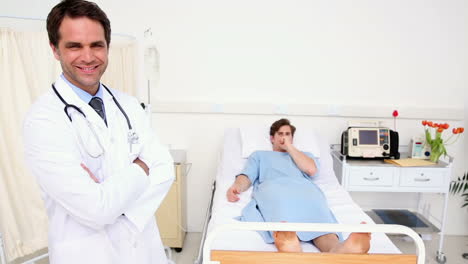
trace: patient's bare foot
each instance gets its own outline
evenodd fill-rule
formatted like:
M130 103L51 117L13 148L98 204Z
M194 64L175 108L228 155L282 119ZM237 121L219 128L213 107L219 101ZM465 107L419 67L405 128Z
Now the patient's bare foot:
M343 242L338 244L333 248L331 250L332 253L350 253L361 254L369 252L370 246L371 234L369 233L351 233L347 239ZM365 222L360 223L365 225Z
M277 231L272 233L275 241L274 240L276 247L277 247L279 252L302 252L302 248L299 240L295 231Z

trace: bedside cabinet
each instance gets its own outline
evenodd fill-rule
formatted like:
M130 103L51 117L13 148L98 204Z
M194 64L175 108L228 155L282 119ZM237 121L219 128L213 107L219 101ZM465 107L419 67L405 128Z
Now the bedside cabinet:
M446 217L451 173L453 159L451 156L448 163L441 161L433 166L415 167L402 167L386 163L382 160L366 160L348 159L338 151L332 151L333 165L334 171L339 182L348 192L392 192L397 193L401 192L424 193L440 193L444 194L444 205L440 221L440 234L439 247L436 254L438 263L441 263L445 257L442 251L443 247Z
M186 213L186 165L179 163L175 163L175 180L167 195L158 209L155 215L159 229L161 238L164 245L173 248L179 253L182 249L186 233L187 224Z

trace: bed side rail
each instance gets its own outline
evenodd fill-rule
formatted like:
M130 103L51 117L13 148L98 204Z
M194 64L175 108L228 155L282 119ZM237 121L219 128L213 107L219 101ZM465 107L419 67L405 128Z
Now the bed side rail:
M211 257L211 246L216 236L220 233L230 230L245 230L268 231L307 231L330 232L363 232L376 233L399 234L404 234L412 238L416 245L417 264L424 264L425 256L425 250L423 241L416 232L406 226L398 225L368 224L328 224L306 223L274 223L252 222L240 222L238 223L221 225L214 228L206 237L203 250L203 264L222 264L218 261L213 261ZM377 254L369 254L372 255L379 255ZM324 255L322 253L318 255Z
M212 253L212 258L223 264L258 264L262 263L275 264L282 264L286 263L291 264L372 264L380 263L397 264L415 264L417 261L417 255L389 254L346 254L324 253L297 253L275 252L230 251L213 250Z
M198 257L197 258L194 262L194 264L201 264L203 260L203 253L203 249L207 234L207 232L208 224L211 218L212 208L214 195L216 188L216 181L213 181L212 185L212 189L211 196L209 200L209 202L205 218L205 222L204 223L202 237L198 253Z

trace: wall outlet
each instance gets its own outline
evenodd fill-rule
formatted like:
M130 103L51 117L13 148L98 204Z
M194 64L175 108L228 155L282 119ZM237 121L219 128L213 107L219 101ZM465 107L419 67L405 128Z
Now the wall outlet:
M327 106L327 115L332 116L339 116L341 112L341 107L339 105L333 104L331 104Z
M217 104L213 104L212 107L212 112L218 113L222 113L224 112L224 108L223 104L215 103Z
M278 104L280 105L275 105L274 109L274 113L277 114L288 114L288 106L284 104Z

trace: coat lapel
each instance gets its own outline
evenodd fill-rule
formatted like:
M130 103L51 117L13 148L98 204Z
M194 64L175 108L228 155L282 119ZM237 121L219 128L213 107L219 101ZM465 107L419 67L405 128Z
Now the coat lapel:
M117 106L112 97L106 90L104 90L103 97L106 110L106 115L108 123L108 129L112 144L110 148L113 150L114 158L118 159L119 164L127 164L128 151L129 151L127 134L128 132L128 127L126 119Z

